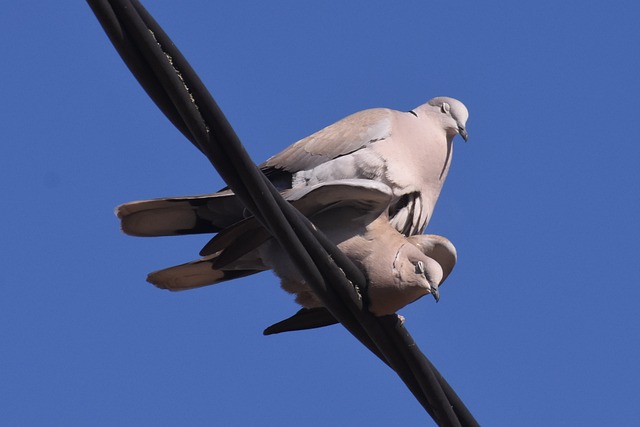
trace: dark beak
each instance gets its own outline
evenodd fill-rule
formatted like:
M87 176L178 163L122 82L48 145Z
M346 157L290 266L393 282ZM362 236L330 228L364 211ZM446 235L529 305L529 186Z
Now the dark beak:
M466 143L468 139L468 135L466 129L463 127L458 127L458 131L460 136L463 138Z
M439 290L437 286L432 286L430 292L434 299L438 302L440 298Z

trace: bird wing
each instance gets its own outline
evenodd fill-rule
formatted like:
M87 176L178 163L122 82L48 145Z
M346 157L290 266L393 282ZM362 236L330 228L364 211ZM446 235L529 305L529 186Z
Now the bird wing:
M255 254L254 250L271 237L255 218L250 217L222 230L202 250L203 258L187 263L150 273L147 280L160 288L172 290L182 290L196 288L242 277L268 269ZM351 214L340 221L351 221L367 215L380 215L386 208L391 197L391 189L385 185L372 180L342 180L340 181L323 183L313 186L292 190L286 194L288 200L304 214L311 217L334 209L347 207L352 209L341 210Z
M311 218L332 209L349 208L349 216L344 216L340 218L341 223L354 222L364 216L377 217L386 209L392 196L392 191L388 186L376 181L360 179L350 179L321 183L313 186L291 189L284 194L285 198L289 202L304 215ZM250 217L227 228L216 235L201 249L200 256L207 256L222 251L217 261L216 267L220 268L256 248L271 236L254 217Z
M244 208L240 202L230 190L226 189L217 193L203 195L156 199L131 202L116 207L116 214L121 221L121 228L126 234L143 237L209 233L217 232L243 218ZM291 181L290 176L280 182L279 172L293 173L312 168L335 158L349 154L377 141L384 140L390 136L392 110L377 108L359 112L345 118L295 143L269 159L259 166L274 183L279 190L290 188Z
M354 152L372 143L388 138L391 134L392 110L381 108L363 110L351 115L307 137L300 140L269 159L260 165L262 170L278 169L293 173L303 170L311 169L323 163Z

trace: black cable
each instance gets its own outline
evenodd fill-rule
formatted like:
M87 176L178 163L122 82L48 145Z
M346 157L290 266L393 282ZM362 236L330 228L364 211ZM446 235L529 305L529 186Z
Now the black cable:
M149 95L176 127L207 157L243 203L272 234L288 252L297 267L331 313L359 340L386 363L393 368L437 423L444 426L466 425L473 426L478 424L449 385L419 350L404 327L397 322L397 317L377 318L362 309L361 301L352 284L363 290L367 286L362 273L329 241L310 224L308 220L282 199L266 178L254 165L222 112L189 64L161 28L137 1L115 0L87 0L114 45L127 65Z

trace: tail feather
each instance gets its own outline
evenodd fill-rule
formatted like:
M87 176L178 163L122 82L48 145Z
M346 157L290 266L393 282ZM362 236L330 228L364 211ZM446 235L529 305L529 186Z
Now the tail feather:
M147 281L162 289L166 289L172 291L179 291L192 289L215 284L258 273L267 269L266 267L258 265L254 268L220 269L213 268L213 263L216 257L207 257L201 259L150 273L147 278Z
M215 233L243 219L244 215L244 208L231 191L222 192L206 195L157 199L129 202L117 207L115 213L121 221L121 227L124 233L135 236L146 237L192 234Z
M270 335L285 332L295 331L319 328L339 323L326 308L322 307L308 309L306 308L299 310L296 314L265 329L263 333L265 335Z

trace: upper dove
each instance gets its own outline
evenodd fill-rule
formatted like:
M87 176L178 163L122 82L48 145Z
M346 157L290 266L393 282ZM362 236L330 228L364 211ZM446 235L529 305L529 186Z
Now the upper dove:
M467 108L458 100L446 97L437 97L408 112L382 108L365 110L351 115L295 143L258 166L284 196L289 191L326 182L347 179L370 179L390 187L392 196L387 209L390 225L402 234L408 236L422 233L428 224L451 163L454 137L458 135L467 140L466 124L468 117ZM121 221L122 230L128 234L138 236L160 236L218 232L248 216L244 207L230 190L222 190L216 193L206 195L165 198L133 202L118 207L116 212ZM200 255L212 254L204 249Z

